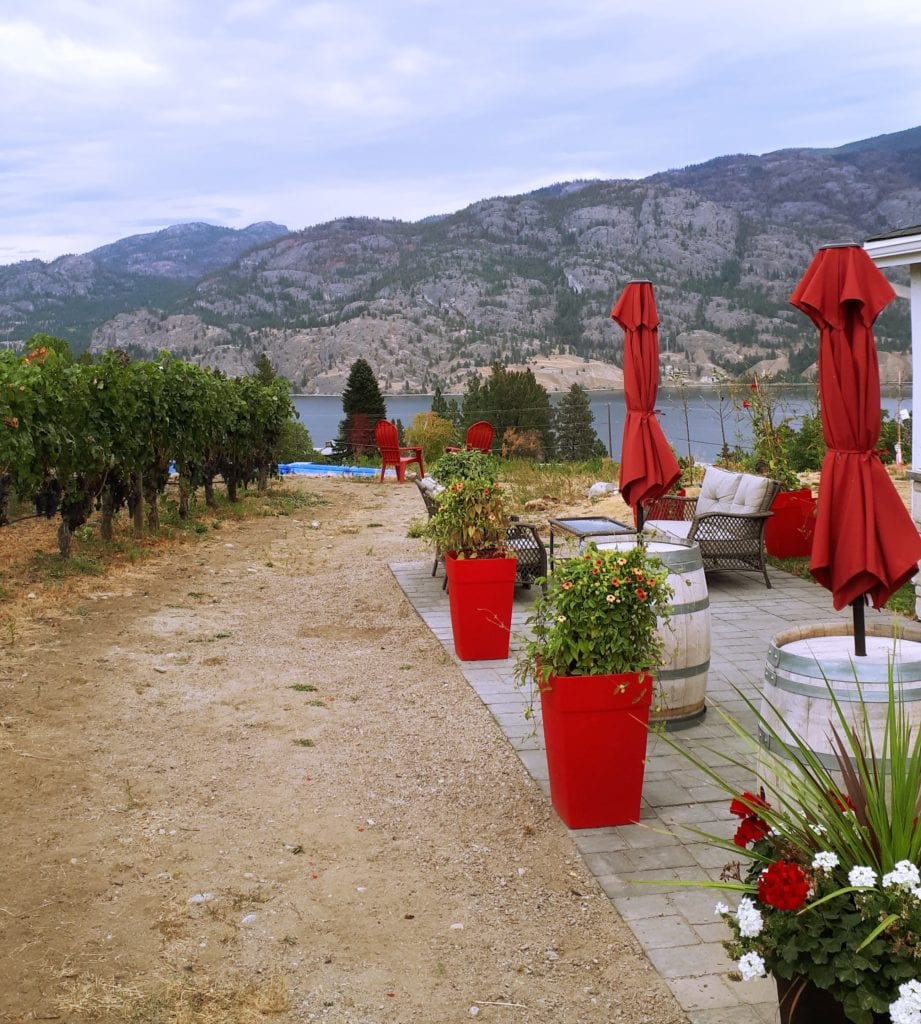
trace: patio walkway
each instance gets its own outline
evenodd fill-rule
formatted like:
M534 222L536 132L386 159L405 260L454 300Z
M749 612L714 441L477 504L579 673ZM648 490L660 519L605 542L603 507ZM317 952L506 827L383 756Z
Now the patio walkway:
M637 880L717 879L728 853L698 840L692 833L662 835L686 825L731 836L737 822L728 815L728 798L655 734L649 740L641 825L569 831L582 857L694 1024L771 1024L777 1020L777 996L771 980L736 982L726 977L732 966L720 943L729 932L713 911L716 901L727 897L715 891L666 884L636 886ZM735 751L751 760L750 751L712 709L718 705L752 731L755 720L732 686L759 700L767 647L773 635L792 625L838 619L827 590L772 568L773 589L767 590L757 574L730 572L708 575L712 622L711 663L707 693L708 714L697 723L668 735L684 745ZM542 733L524 719L525 695L515 687L512 670L515 653L507 661L458 662L461 671L493 715L536 783L550 796ZM447 650L454 654L449 613L441 575L433 579L430 561L392 564L392 572L414 608ZM517 590L512 635L522 633L533 592ZM753 773L739 771L739 791L753 787Z

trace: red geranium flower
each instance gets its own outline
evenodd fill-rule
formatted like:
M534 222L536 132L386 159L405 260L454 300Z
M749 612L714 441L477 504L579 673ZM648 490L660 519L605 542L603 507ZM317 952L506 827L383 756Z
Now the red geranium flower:
M763 808L770 809L770 805L758 795L744 791L739 798L733 799L730 805L730 813L735 816L741 818L749 817L755 815L755 808Z
M752 815L742 821L733 838L734 844L742 848L746 847L749 843L759 841L767 835L769 828L767 824L759 817Z
M743 409L748 409L750 406L750 402L747 400L743 400L742 405Z
M761 875L758 881L758 896L761 901L780 910L798 910L806 901L810 886L803 869L797 864L786 861L777 861L769 866Z
M856 809L853 803L847 795L842 793L829 790L828 795L839 811L844 812L849 810L854 812Z

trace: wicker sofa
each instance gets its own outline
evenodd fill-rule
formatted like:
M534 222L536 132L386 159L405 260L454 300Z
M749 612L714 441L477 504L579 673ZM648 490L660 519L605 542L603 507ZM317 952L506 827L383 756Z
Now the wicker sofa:
M763 538L765 525L771 514L771 505L782 487L777 481L756 475L733 472L711 466L706 469L699 496L689 498L669 494L650 503L645 510L645 526L661 534L693 541L699 545L705 570L738 570L761 571L767 588L771 587L765 564Z

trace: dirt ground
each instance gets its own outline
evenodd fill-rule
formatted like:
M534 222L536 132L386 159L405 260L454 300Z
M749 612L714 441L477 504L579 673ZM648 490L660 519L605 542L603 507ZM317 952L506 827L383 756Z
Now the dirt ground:
M4 810L0 883L0 1021L230 1022L258 1020L344 1022L611 1022L678 1024L684 1015L586 869L563 827L458 669L408 605L388 569L388 562L429 558L422 542L407 538L407 526L424 511L415 487L342 480L288 479L282 486L308 490L323 502L287 516L226 523L100 578L81 578L7 594L0 604L0 804ZM34 522L0 529L0 560L30 558L37 546L54 551L53 526Z

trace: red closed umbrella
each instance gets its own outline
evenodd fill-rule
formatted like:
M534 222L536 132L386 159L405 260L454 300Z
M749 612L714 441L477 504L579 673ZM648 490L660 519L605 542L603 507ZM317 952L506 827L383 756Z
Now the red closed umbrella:
M821 470L817 516L810 571L817 581L831 591L836 610L852 603L855 613L855 637L859 655L865 594L877 609L917 571L921 552L921 537L877 454L881 418L879 369L872 326L882 309L896 296L891 286L859 245L838 245L820 249L791 296L790 303L807 315L819 328L818 380L823 431L827 449Z
M658 315L652 285L647 281L634 281L628 283L611 312L612 319L622 327L625 333L624 354L624 381L626 412L622 445L619 487L625 502L634 508L638 528L642 528L642 505L667 491L680 477L681 469L656 417L654 409L659 381Z

